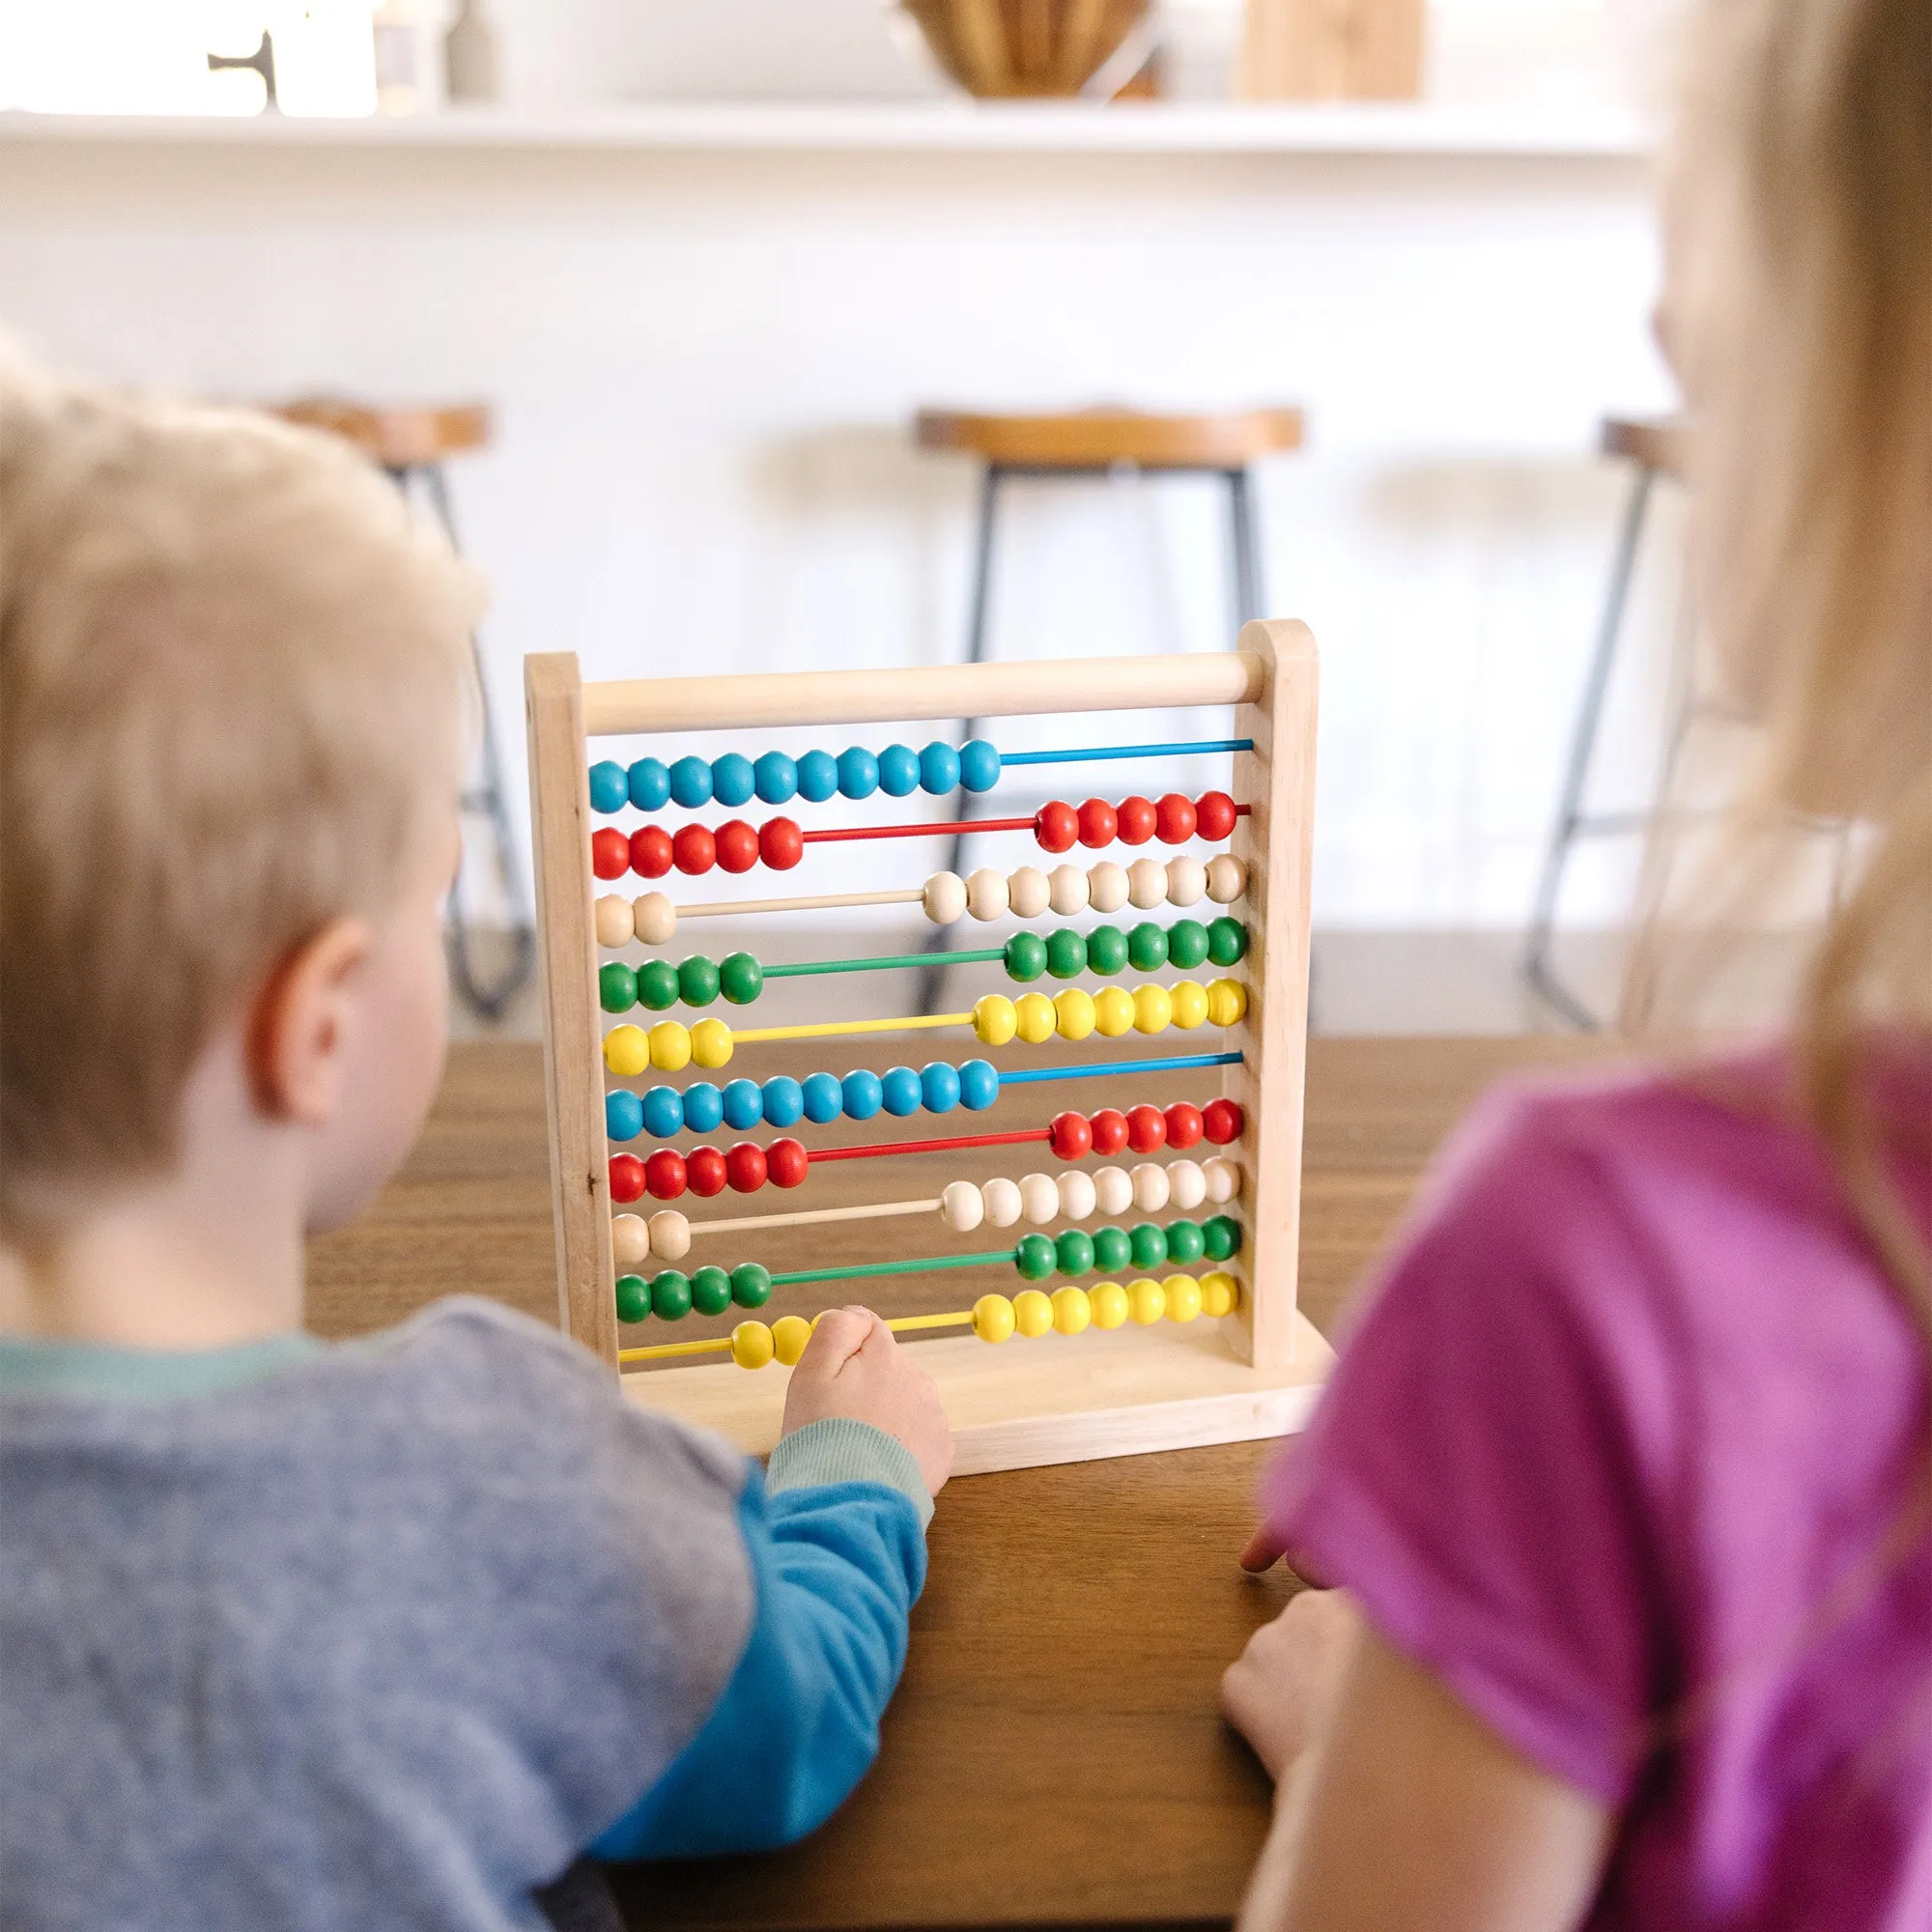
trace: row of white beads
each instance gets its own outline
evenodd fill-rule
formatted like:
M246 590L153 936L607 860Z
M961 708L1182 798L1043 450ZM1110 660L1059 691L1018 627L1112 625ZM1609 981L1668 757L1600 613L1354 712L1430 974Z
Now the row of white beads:
M1172 1206L1187 1210L1207 1203L1224 1204L1240 1192L1241 1171L1237 1162L1216 1155L1201 1163L1185 1158L1166 1165L1147 1161L1127 1170L1110 1165L1091 1172L1072 1168L1055 1176L1032 1172L1016 1181L1002 1177L979 1185L963 1180L950 1183L941 1197L940 1213L948 1229L965 1234L984 1224L1003 1229L1024 1221L1038 1226L1063 1217L1077 1223L1094 1215L1116 1216L1134 1208L1151 1213Z

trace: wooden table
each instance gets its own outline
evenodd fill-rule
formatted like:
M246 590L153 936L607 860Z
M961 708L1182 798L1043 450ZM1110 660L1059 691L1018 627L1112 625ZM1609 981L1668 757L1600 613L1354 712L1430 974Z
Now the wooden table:
M1218 1672L1295 1587L1291 1577L1245 1578L1235 1564L1267 1447L1247 1445L973 1478L947 1489L932 1526L930 1581L916 1612L908 1672L886 1719L881 1760L845 1808L810 1843L781 1854L621 1873L616 1888L630 1922L647 1926L1164 1926L1227 1923L1265 1830L1270 1788L1256 1763L1215 1714ZM313 1244L310 1315L317 1332L343 1335L396 1321L439 1294L481 1292L552 1321L555 1304L540 1054L532 1045L458 1045L426 1135L405 1170L357 1226ZM1511 1068L1602 1051L1582 1042L1549 1039L1315 1040L1310 1049L1302 1254L1302 1302L1323 1332L1404 1207L1432 1150L1486 1083Z

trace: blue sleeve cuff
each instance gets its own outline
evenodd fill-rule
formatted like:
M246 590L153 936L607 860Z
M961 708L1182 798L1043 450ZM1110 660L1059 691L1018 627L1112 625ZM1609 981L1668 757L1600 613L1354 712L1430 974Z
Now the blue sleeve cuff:
M913 1453L895 1437L871 1425L845 1416L817 1420L781 1438L769 1459L766 1487L771 1495L809 1486L853 1482L880 1484L897 1490L913 1503L923 1531L934 1516L934 1504Z

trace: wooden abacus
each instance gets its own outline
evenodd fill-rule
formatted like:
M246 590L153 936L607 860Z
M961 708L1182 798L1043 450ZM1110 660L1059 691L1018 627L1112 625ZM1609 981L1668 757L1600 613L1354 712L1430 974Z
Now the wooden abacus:
M526 660L560 1317L568 1331L620 1371L635 1397L763 1452L777 1440L786 1375L809 1336L810 1312L771 1310L778 1290L1009 1260L1029 1286L960 1311L897 1318L897 1330L969 1329L918 1342L949 1409L960 1474L1281 1435L1306 1420L1333 1355L1296 1305L1317 680L1314 640L1298 622L1252 623L1227 655L582 683L572 654ZM593 820L624 810L825 799L990 790L1004 766L1231 752L1229 791L1045 806L1032 816L962 819L981 832L1031 831L1046 851L1210 839L1223 853L1012 872L942 873L897 892L673 903L664 891L594 898L597 878L793 868L819 840L949 835L952 821L804 827L793 816L623 830ZM1205 895L1241 914L1158 925L1012 932L1001 947L762 968L749 953L631 965L615 955L632 942L661 948L686 920L866 904L918 903L933 923L1199 902ZM985 740L882 751L590 763L589 739L759 727L1033 716L1235 705L1234 738L1001 754ZM934 960L1003 962L1015 980L1214 962L1240 977L980 998L969 1011L748 1030L717 1019L604 1022L632 1006L746 1004L781 974L923 967ZM983 1044L1215 1028L1217 1051L999 1069L984 1059L871 1072L634 1090L620 1083L648 1071L718 1068L758 1041L969 1025ZM1002 1085L1218 1068L1221 1093L1205 1104L1067 1112L1026 1131L807 1148L796 1136L678 1151L679 1133L987 1106ZM799 1186L814 1163L1040 1140L1066 1165L1053 1178L950 1183L938 1198L694 1221L679 1208L613 1215L613 1204ZM685 1258L695 1237L935 1210L948 1231L1068 1222L1058 1236L1024 1233L1012 1249L775 1274L761 1264L618 1272ZM620 1347L619 1324L722 1312L749 1311L728 1335ZM1084 1231L1083 1219L1170 1204L1220 1208L1208 1221ZM1086 1170L1085 1157L1202 1143L1217 1146L1208 1159ZM1140 1280L1033 1288L1054 1274L1127 1271ZM611 1148L643 1132L662 1143L645 1158ZM1162 1260L1214 1266L1154 1279Z

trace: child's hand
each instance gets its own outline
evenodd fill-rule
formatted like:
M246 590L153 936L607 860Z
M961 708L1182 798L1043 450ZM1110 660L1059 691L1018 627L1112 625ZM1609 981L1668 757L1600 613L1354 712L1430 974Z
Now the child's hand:
M1359 1625L1353 1604L1343 1591L1307 1589L1294 1596L1276 1618L1254 1633L1239 1659L1226 1670L1221 1681L1221 1707L1226 1718L1247 1740L1278 1783L1320 1731Z
M821 1317L789 1382L781 1433L787 1435L813 1421L839 1415L866 1422L895 1437L914 1455L929 1492L936 1496L951 1473L954 1452L949 1424L932 1378L902 1350L881 1318L863 1307L830 1310Z

